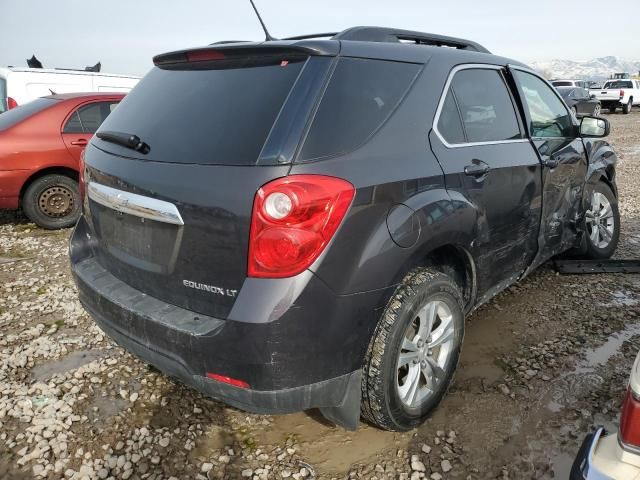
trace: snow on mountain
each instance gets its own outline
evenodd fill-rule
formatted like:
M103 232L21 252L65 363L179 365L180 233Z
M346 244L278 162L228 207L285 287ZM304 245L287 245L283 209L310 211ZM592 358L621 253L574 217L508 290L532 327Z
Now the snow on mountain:
M530 63L531 67L543 74L548 78L584 79L587 80L600 80L608 78L614 73L621 72L627 72L633 75L637 74L640 70L640 61L633 61L621 59L614 56L607 56L583 62L557 59L546 61L535 61Z

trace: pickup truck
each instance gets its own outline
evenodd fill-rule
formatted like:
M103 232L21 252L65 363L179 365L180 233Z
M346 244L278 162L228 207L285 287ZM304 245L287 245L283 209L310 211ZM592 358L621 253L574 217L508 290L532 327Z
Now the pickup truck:
M603 108L608 108L611 113L615 113L618 107L622 107L623 113L627 114L631 113L631 110L634 105L640 105L640 81L629 79L614 79L606 82L602 89L593 89L589 91L593 97L601 102Z

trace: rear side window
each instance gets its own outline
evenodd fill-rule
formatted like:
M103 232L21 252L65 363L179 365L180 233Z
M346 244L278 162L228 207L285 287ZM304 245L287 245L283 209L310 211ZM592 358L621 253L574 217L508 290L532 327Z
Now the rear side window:
M465 142L465 138L462 123L456 102L452 91L449 90L440 115L437 126L439 132L446 142L450 144L459 144Z
M555 82L551 82L553 86L558 87L568 87L573 86L573 82L569 81L553 81Z
M632 82L630 81L615 81L611 82L607 82L604 87L604 89L621 89L630 88L628 89L634 88Z
M521 138L521 134L514 106L500 71L491 69L465 69L456 73L451 84L451 88L455 95L462 119L467 141L468 143L502 141Z
M100 127L100 131L114 131L137 135L150 146L150 151L146 156L131 150L118 150L125 155L162 162L228 165L255 165L261 150L278 115L304 64L305 58L275 58L263 60L258 64L247 59L240 60L230 65L226 63L219 68L210 67L163 69L155 68L142 79ZM122 149L111 143L101 142L100 146L106 150Z
M5 112L0 115L0 131L4 130L13 126L31 116L55 104L57 100L46 98L39 98L32 101Z
M109 115L112 110L118 102L98 102L83 106L77 109L69 118L63 129L63 133L87 133L91 134L95 133L100 126Z
M300 156L300 161L304 161L331 156L353 150L368 140L390 115L405 95L421 67L420 65L397 62L366 59L342 58L338 63L323 97L303 146Z

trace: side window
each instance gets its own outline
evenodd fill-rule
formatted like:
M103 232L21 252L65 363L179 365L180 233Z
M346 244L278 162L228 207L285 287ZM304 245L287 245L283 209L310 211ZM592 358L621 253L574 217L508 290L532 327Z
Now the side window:
M444 103L438 120L437 127L438 131L447 143L452 144L459 144L465 142L465 138L462 123L456 102L452 91L449 90Z
M69 118L63 129L63 133L84 133L77 109Z
M385 121L404 97L421 67L416 64L368 59L342 58L337 65L316 113L300 155L300 161L315 159L334 155L355 149L368 140Z
M92 134L96 132L99 127L119 102L96 102L78 108L69 118L63 129L63 133L85 133Z
M455 74L451 86L455 95L461 115L467 139L469 143L502 141L521 138L521 134L514 106L505 83L500 72L492 69L465 69Z
M526 106L531 120L530 130L532 137L571 137L575 136L575 130L571 114L567 109L564 104L547 84L535 75L517 70L515 70L515 75L522 89Z

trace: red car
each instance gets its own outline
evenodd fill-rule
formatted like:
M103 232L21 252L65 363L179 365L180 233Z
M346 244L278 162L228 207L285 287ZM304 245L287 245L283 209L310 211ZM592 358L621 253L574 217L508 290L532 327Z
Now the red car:
M116 93L78 93L53 95L40 98L4 113L0 114L0 208L9 209L21 208L32 221L43 228L52 229L74 226L81 210L78 182L80 155L95 131L125 95Z

